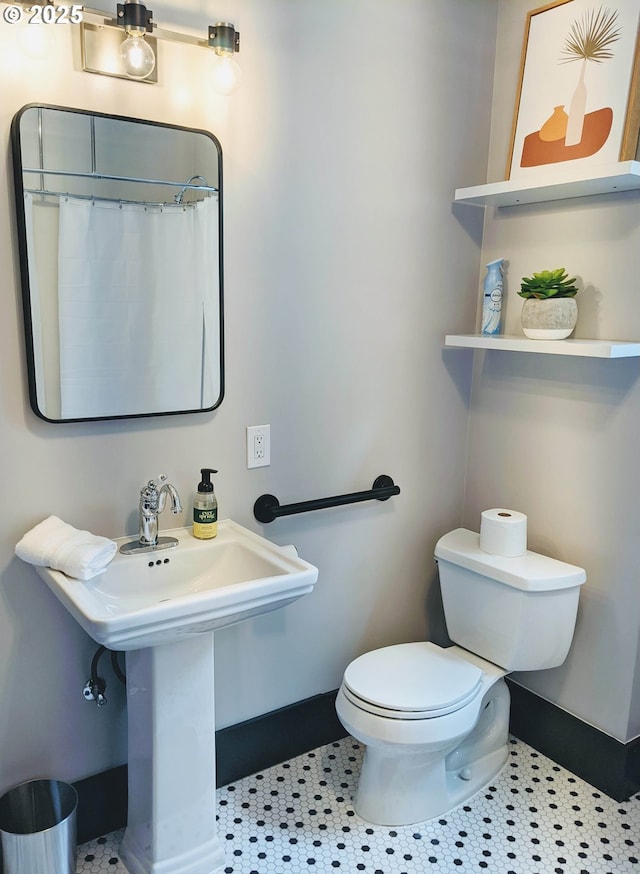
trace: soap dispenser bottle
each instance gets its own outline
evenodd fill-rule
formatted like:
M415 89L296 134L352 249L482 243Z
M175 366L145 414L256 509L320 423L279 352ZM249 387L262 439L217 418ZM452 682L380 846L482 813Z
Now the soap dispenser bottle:
M203 468L201 472L201 481L198 485L197 494L193 503L193 536L199 539L211 539L217 536L217 501L214 491L214 487L211 481L211 475L217 473L215 469Z

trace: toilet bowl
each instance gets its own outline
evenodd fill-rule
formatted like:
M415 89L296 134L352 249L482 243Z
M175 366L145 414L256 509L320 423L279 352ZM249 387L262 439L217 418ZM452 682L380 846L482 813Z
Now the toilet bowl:
M476 533L461 528L441 538L436 547L445 616L450 637L457 645L442 647L428 641L389 646L359 656L346 668L336 701L336 712L345 729L366 748L354 803L356 813L367 822L384 825L407 825L439 817L467 800L497 776L508 758L509 693L503 677L512 670L535 670L558 665L565 659L574 631L580 585L587 579L584 569L533 553L507 560L481 551Z
M360 817L375 824L401 825L424 821L440 815L470 797L498 773L507 759L509 695L501 669L455 646L445 649L427 641L388 647L365 654L349 665L336 700L339 719L352 736L366 746L354 807ZM394 684L392 675L396 670L401 682Z

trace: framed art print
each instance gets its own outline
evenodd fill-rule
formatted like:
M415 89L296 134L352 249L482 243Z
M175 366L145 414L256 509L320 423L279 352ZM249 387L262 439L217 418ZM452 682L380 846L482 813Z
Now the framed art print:
M607 164L635 158L640 123L638 43L640 0L611 0L608 6L592 0L557 0L528 13L527 17L506 178L521 179L569 166Z

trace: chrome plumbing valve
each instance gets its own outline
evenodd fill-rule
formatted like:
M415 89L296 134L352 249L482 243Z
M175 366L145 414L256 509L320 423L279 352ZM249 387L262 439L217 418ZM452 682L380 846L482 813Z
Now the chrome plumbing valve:
M107 685L103 679L98 677L94 681L92 677L88 680L83 688L83 697L88 701L95 701L98 707L103 706L108 702L104 694Z

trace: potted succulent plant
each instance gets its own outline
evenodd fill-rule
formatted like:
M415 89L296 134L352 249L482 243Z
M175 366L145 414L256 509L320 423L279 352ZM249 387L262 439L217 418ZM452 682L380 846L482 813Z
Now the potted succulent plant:
M552 270L545 270L522 279L519 295L525 299L521 316L521 321L524 335L532 339L564 339L571 334L576 324L578 312L575 297L578 290L575 277L569 277L564 268L559 268Z

